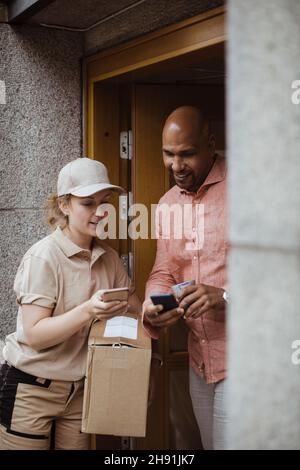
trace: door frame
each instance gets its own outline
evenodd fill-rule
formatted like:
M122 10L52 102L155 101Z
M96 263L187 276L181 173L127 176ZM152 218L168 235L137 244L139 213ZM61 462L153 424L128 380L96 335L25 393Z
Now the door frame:
M226 7L221 6L180 22L145 35L139 38L90 56L83 59L83 118L82 126L83 132L83 154L94 159L94 132L93 128L94 116L94 84L122 74L136 70L193 52L204 48L222 43L226 41L225 22Z
M94 125L95 115L94 111L95 93L95 84L126 73L131 72L193 52L199 51L207 47L226 43L226 31L225 24L226 8L221 6L188 19L163 28L123 44L83 58L82 65L82 129L83 155L93 159L95 155L94 140ZM92 448L96 450L96 436L92 435ZM176 356L175 366L180 363L180 354ZM167 425L163 431L167 437ZM164 401L168 405L168 398Z

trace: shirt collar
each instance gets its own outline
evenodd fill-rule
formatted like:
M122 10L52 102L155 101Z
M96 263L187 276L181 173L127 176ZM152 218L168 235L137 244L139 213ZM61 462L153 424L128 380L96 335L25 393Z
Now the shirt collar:
M205 186L207 186L220 182L224 180L226 175L226 162L224 156L222 156L218 154L216 154L216 158L214 163L210 171L205 180L197 191L197 195L199 193L201 189ZM185 190L178 187L179 190L181 194L187 194L189 195L196 194Z
M54 239L66 256L69 258L79 253L84 252L90 253L90 251L82 248L77 245L68 238L63 232L59 226L52 234ZM94 263L101 255L105 253L106 250L102 247L101 241L94 237L93 241L92 254L92 259Z

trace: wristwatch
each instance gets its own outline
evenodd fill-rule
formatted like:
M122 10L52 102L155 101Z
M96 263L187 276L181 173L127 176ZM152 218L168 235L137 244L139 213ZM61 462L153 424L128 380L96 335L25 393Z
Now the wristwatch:
M229 295L227 291L224 291L223 296L224 301L227 303L229 302Z

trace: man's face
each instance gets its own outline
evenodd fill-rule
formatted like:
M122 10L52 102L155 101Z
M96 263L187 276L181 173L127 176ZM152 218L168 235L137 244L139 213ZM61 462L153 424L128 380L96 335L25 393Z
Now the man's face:
M214 137L208 136L206 132L200 132L193 128L186 126L182 126L172 123L164 129L163 136L163 159L165 167L173 174L176 184L182 189L193 192L196 192L204 181L210 169L213 162L213 157L215 152Z

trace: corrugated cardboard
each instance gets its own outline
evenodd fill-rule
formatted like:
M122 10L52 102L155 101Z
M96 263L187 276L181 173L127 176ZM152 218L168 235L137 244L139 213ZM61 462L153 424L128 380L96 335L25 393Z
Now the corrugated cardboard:
M138 332L137 339L130 339L123 337L103 337L107 321L100 321L93 324L89 337L88 349L87 372L85 382L82 431L89 433L125 436L145 437L146 431L147 406L151 356L151 340L143 328L139 316L138 323ZM125 315L136 319L136 315Z

